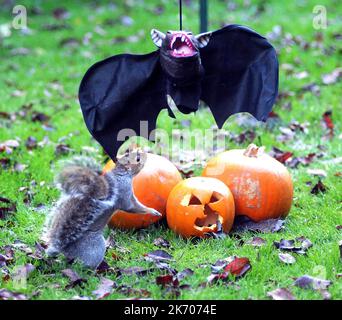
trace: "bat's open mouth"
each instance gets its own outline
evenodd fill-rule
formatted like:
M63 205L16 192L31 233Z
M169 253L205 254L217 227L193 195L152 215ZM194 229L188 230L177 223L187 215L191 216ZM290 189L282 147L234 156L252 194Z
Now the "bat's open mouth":
M177 33L175 34L174 34L170 42L170 46L171 54L174 57L189 57L194 56L197 52L196 48L195 47L189 37L184 33Z

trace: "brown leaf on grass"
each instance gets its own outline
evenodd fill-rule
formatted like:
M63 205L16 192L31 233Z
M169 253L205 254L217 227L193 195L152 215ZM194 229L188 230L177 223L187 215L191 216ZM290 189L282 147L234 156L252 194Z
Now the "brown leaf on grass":
M53 15L55 19L59 20L63 20L69 18L70 14L67 9L60 7L61 8L57 8L53 10Z
M151 252L150 252L144 255L145 256L145 260L152 261L169 261L173 260L173 258L170 254L163 250L156 250Z
M293 252L299 254L306 254L307 251L312 245L311 241L302 236L292 240L281 239L278 243L278 241L274 241L274 246L278 249L282 250L283 251Z
M102 299L108 296L112 293L114 287L116 286L114 281L111 280L107 278L101 278L100 283L97 289L93 291L92 290L92 294L96 296L96 299Z
M279 253L278 256L280 260L281 261L286 264L293 264L297 261L296 260L291 254L285 253Z
M2 143L0 143L0 152L4 152L8 154L10 154L14 151L12 150L18 148L20 144L17 140L11 139L9 140L7 140Z
M159 270L166 271L166 272L174 274L174 275L177 274L178 271L174 268L170 267L170 266L167 262L157 261L155 263L155 267L159 269Z
M171 246L169 241L161 237L157 237L159 238L154 239L153 244L158 247L170 248L170 246Z
M332 281L318 278L307 275L306 275L299 277L295 280L294 285L301 288L305 289L322 290L326 290L332 283Z
M294 157L285 162L286 166L287 166L291 168L297 168L300 164L304 166L306 166L312 163L315 158L322 156L321 154L311 153L310 153L303 157Z
M240 257L236 257L235 259L224 268L224 271L235 276L236 277L241 277L246 274L245 273L251 269L251 267L249 259L245 257L239 258Z
M340 242L339 240L339 245L340 257L341 262L342 260L342 240Z
M328 85L333 84L337 82L338 82L342 75L342 68L338 68L332 71L332 72L327 74L323 74L321 78L322 78L322 80L323 84Z
M10 159L8 158L1 158L0 160L0 164L1 168L6 169L8 169L10 166Z
M333 111L329 110L325 112L324 112L322 116L323 123L325 127L328 131L328 133L327 137L331 139L334 135L334 124L332 118L332 112Z
M72 150L68 144L58 144L55 149L55 152L56 156L69 154Z
M183 271L179 272L174 276L180 281L187 277L191 276L195 273L194 272L192 269L188 268L184 269Z
M274 290L267 293L267 296L271 297L274 300L296 300L291 291L286 288L278 288Z
M11 291L7 289L0 289L0 300L26 300L28 299L27 296L22 293L16 292Z
M1 268L8 265L13 263L14 261L14 251L12 247L10 246L6 246L2 249L4 254L0 254L0 268Z
M69 24L63 23L48 23L41 26L42 30L51 31L55 31L71 29L71 26Z
M127 296L135 296L134 300L137 300L141 298L148 298L151 296L151 292L145 289L137 289L127 285L122 285L118 287L117 287L116 291Z
M273 147L270 153L271 156L280 162L284 164L285 164L285 162L293 156L293 152L283 151L277 148Z
M16 213L17 210L16 205L15 203L8 199L3 197L0 197L0 219L4 219L7 218L8 215Z
M138 275L143 276L150 272L151 272L155 269L154 268L150 268L148 269L141 267L140 267L136 266L138 267L131 267L123 269L119 269L119 274L132 275Z
M319 290L320 293L324 301L325 300L331 300L331 295L329 291L325 289L321 289L323 290Z
M327 188L320 179L319 180L314 186L311 190L310 193L316 195L317 195L321 193L325 193L327 190Z
M178 287L179 285L179 280L175 276L171 274L168 274L166 275L157 276L156 279L156 284L161 286L165 288L167 286L173 286Z
M265 233L274 233L279 231L283 229L284 227L285 220L277 219L272 219L264 220L259 222L255 222L249 219L248 217L244 216L237 216L234 221L233 232L242 232L249 231Z
M69 284L64 288L68 289L73 288L78 285L82 285L83 283L87 281L87 280L80 277L74 270L70 269L65 269L61 271L64 276L66 276L69 280Z
M79 47L81 45L81 41L79 39L72 37L67 37L69 38L65 38L60 41L59 44L60 47L74 47L72 48Z
M13 275L12 273L12 278L16 280L17 281L19 281L23 279L27 279L30 275L35 269L35 266L29 263L21 266L17 266L14 270Z
M35 137L31 136L29 136L26 141L25 144L26 148L29 150L35 149L37 146L37 139Z
M253 237L253 238L247 241L246 244L252 245L252 246L256 247L260 247L266 244L266 240L262 239L264 238L258 237Z
M15 163L13 167L13 171L18 172L22 172L29 166L24 164L19 163Z
M32 251L31 247L24 243L19 240L15 240L13 244L11 245L13 249L14 248L17 249L23 252L28 255L33 253L33 249Z
M44 260L45 258L45 249L47 249L47 245L44 243L40 242L36 242L35 245L35 251L31 253L30 252L27 256L35 260Z
M47 115L41 112L34 111L33 113L32 111L31 119L33 122L37 122L46 123L49 121L50 117Z
M114 268L110 267L108 263L104 260L99 264L99 265L96 270L97 275L98 274L110 273L114 273L117 271Z
M226 259L218 260L215 265L212 265L212 269L213 273L207 278L207 284L211 284L216 282L219 280L228 280L232 275L236 280L242 277L251 269L251 265L249 259L245 257L240 258L238 257L229 257Z

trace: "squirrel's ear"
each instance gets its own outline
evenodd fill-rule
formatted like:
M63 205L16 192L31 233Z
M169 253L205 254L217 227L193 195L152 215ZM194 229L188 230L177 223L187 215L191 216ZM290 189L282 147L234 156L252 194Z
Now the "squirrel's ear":
M166 36L164 33L158 30L154 29L152 29L151 32L151 37L155 45L160 48L162 45L162 43Z
M199 46L199 48L202 48L206 46L209 42L211 34L211 32L205 32L207 33L202 33L195 36L196 40L197 39Z

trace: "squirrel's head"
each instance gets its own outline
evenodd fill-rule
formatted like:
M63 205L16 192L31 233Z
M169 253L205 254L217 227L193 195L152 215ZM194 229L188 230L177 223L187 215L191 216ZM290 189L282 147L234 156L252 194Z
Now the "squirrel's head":
M144 166L145 162L146 162L147 154L137 147L136 149L126 151L123 155L118 157L117 160L115 169L123 172L124 173L128 173L133 176L139 173Z

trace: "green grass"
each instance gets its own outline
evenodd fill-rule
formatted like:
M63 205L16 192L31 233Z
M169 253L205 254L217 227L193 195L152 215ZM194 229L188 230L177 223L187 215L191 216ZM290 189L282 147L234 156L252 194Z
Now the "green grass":
M342 299L342 284L337 274L342 272L338 243L342 232L335 227L342 224L341 197L342 189L341 178L334 175L341 170L341 163L331 161L341 156L341 82L329 85L322 85L321 75L341 67L341 42L333 37L341 30L341 1L319 1L327 8L329 28L318 31L312 27L313 7L317 4L314 0L283 2L258 0L245 7L242 1L236 1L235 10L227 9L227 1L210 1L210 29L219 28L224 22L245 24L264 34L271 32L274 26L281 26L283 35L290 34L312 44L320 31L323 37L321 45L326 49L335 48L330 54L324 53L321 47L313 46L305 50L298 44L283 46L278 39L272 43L279 50L280 70L280 92L293 92L291 96L278 102L274 109L281 119L275 126L260 123L255 129L256 135L269 150L273 146L293 152L296 157L319 151L318 147L323 144L325 154L308 166L291 170L295 187L294 205L287 220L285 230L279 233L261 235L268 243L259 249L246 245L240 246L237 240L231 237L221 240L210 240L197 243L181 239L165 227L152 226L144 231L128 232L117 230L110 231L119 245L129 250L125 253L117 252L121 259L115 262L111 257L114 249L107 251L106 261L113 267L150 266L149 262L143 260L143 254L156 249L152 241L158 236L164 237L172 243L172 249L168 250L176 258L170 265L180 271L190 267L196 273L182 282L191 284L191 289L182 291L179 299L267 299L267 292L279 287L289 287L297 299L322 299L320 292L292 287L293 279L305 274L323 276L334 282L329 289L333 299ZM81 77L91 64L105 57L122 52L144 53L155 49L149 38L149 30L154 27L162 30L177 29L177 6L170 1L162 1L166 10L160 15L151 14L158 1L132 1L134 7L117 5L115 10L104 1L101 11L90 1L60 1L58 6L67 8L71 16L66 20L55 20L51 12L56 6L53 1L21 1L28 9L28 26L32 31L32 35L24 35L17 30L12 30L12 36L3 40L0 50L1 61L0 68L0 111L15 112L32 103L32 110L44 113L51 117L49 123L54 127L54 131L45 131L40 122L32 122L29 115L12 122L0 118L0 142L12 139L20 140L20 147L11 154L0 153L0 158L10 158L10 169L0 168L0 196L8 198L16 203L18 211L6 220L0 220L0 249L18 240L32 247L39 238L47 210L59 196L53 185L53 168L56 161L66 156L55 156L55 148L58 143L66 143L73 149L73 153L89 153L104 162L100 147L90 136L84 124L77 101L77 91ZM65 290L68 281L60 272L68 267L63 259L49 267L37 260L32 260L22 251L16 250L14 263L7 268L13 273L18 266L31 262L37 267L28 279L26 287L17 289L14 282L0 277L0 287L22 292L35 299L69 299L75 296L90 296L99 283L99 277L77 265L72 267L88 281L84 286ZM227 286L223 283L204 288L199 286L210 273L210 267L198 268L200 263L211 263L231 255L246 256L251 260L252 270L232 286ZM283 265L272 242L282 238L291 239L302 235L310 239L314 244L306 256L296 256L297 262L293 265ZM149 290L153 299L164 298L162 289L155 284L155 277L162 272L156 271L142 277L128 276L116 279L114 275L105 275L121 285L125 284ZM297 134L295 139L284 143L277 140L281 127L289 124L293 120L309 123L308 134ZM307 173L307 168L324 169L328 175L323 181L327 188L326 194L310 195L311 186L307 185L307 181L318 181ZM204 129L214 125L213 118L205 108L195 115L179 115L179 119L191 119L190 129ZM191 7L185 7L184 27L198 31L197 1L192 1ZM322 113L332 109L335 135L330 141L323 138L326 132L321 125ZM171 120L165 112L158 118L158 126L169 130L182 127L180 121ZM24 143L29 136L34 136L40 143L46 135L50 141L45 145L28 152ZM123 14L132 17L134 22L131 26L115 25L103 25L106 20L120 18ZM231 117L223 128L236 135L247 129L237 124L236 117ZM298 79L284 71L284 64L292 64L295 73L308 71L308 78ZM1 5L0 24L10 23L11 9ZM113 44L112 39L119 36L127 37L138 34L139 41ZM320 95L301 91L301 87L309 83L316 83L320 88ZM47 32L42 26L55 23L69 25L68 29ZM71 38L81 42L77 46L60 46L60 40ZM33 193L32 202L25 204L26 191L20 191L20 187L28 187ZM28 55L13 55L11 50L24 47L31 51ZM29 166L22 172L12 171L14 163L20 163ZM114 290L108 299L125 298L125 295ZM81 43L87 31L93 33L89 44ZM107 34L101 35L93 31L96 25L101 25ZM248 141L239 145L230 141L229 148L246 147ZM31 9L39 4L42 12L35 16ZM246 241L255 235L245 232L241 238ZM13 96L14 90L21 90L22 96ZM291 103L292 111L285 110L286 103ZM47 206L44 210L36 210L41 203ZM95 149L89 152L83 147L90 147Z

